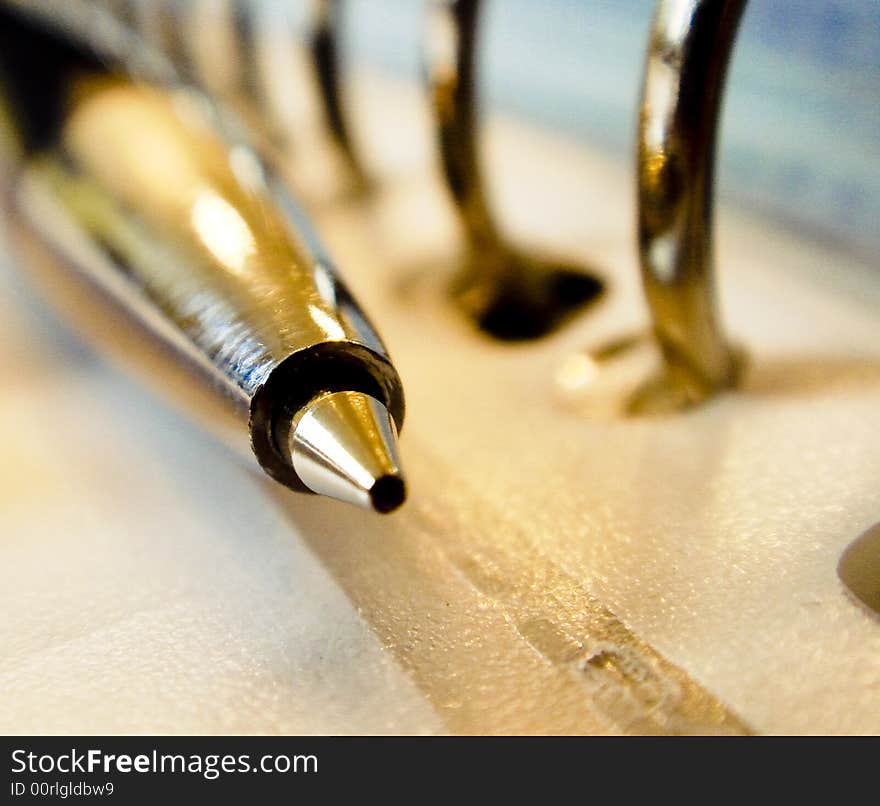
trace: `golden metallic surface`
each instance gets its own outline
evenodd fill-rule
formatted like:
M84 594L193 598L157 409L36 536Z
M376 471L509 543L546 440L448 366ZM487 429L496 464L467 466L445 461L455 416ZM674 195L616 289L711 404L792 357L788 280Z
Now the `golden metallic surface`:
M445 182L454 201L466 240L466 256L451 289L458 306L486 332L500 339L517 340L536 338L551 332L600 295L603 283L580 267L517 251L502 235L489 208L478 152L476 52L480 11L480 0L435 0L429 8L425 47L426 69Z
M638 240L644 288L665 365L662 376L645 386L633 407L638 410L667 410L695 404L736 383L739 363L722 330L715 294L713 263L713 189L716 143L726 70L746 0L661 0L653 23L646 62L639 125L638 172Z
M123 79L104 77L79 80L71 94L72 108L55 151L30 159L14 186L11 215L14 241L37 274L42 267L46 286L65 307L79 309L80 320L92 330L109 331L111 318L103 313L109 298L121 316L117 329L96 335L124 352L125 364L132 365L144 351L151 370L161 363L172 394L213 400L195 407L200 414L214 410L225 425L238 418L240 431L249 431L254 453L265 471L293 489L306 489L293 470L286 446L291 417L319 393L349 390L368 393L386 405L400 427L404 408L400 382L378 338L307 231L299 213L246 145L229 145L218 135L219 122L203 96L187 91L142 87Z

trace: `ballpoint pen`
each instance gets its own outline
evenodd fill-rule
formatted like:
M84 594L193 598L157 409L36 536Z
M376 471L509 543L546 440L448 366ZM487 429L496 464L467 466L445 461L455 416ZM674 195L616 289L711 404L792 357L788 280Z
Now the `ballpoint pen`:
M127 366L139 365L171 395L183 399L199 420L220 430L251 452L266 473L293 490L322 494L381 512L390 512L404 501L405 487L397 455L397 431L402 424L404 405L400 379L379 338L341 281L287 193L249 147L230 136L222 114L204 95L187 88L137 82L45 17L22 12L19 4L0 3L0 89L21 143L4 193L10 245L37 282L89 333L120 355Z

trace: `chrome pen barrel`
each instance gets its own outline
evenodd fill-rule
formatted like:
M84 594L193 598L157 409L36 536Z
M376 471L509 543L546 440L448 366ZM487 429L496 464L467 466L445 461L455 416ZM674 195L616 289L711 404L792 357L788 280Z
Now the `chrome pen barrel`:
M291 431L311 402L340 391L368 396L388 410L396 431L402 426L404 405L400 381L381 342L315 240L291 198L246 144L229 141L219 114L203 95L188 89L137 84L126 77L88 72L70 83L63 119L51 145L26 151L7 195L11 242L51 296L109 349L122 354L127 367L137 363L153 379L226 434L248 435L252 453L267 473L293 490L314 490L299 477L290 453ZM19 94L12 114L27 115L26 98ZM7 60L4 71L8 79L17 66Z

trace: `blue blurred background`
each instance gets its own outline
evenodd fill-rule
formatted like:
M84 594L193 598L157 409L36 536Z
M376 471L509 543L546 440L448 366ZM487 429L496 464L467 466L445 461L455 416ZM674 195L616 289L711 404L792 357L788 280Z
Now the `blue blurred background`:
M747 9L734 57L726 103L721 145L720 192L722 197L772 216L808 237L832 240L875 264L880 236L880 0L753 0ZM552 127L626 158L633 153L637 102L643 54L653 8L652 0L487 0L481 73L483 99L490 105ZM352 59L418 80L420 73L419 45L423 26L424 0L349 0L346 36Z

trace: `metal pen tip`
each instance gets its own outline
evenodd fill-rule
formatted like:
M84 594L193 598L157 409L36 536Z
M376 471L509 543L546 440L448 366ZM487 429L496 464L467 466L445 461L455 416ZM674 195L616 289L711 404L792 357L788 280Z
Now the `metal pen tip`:
M295 422L289 438L289 448L293 467L302 482L314 492L382 513L390 513L405 501L406 489L397 453L397 432L394 421L386 408L380 401L364 393L347 391L321 395L311 402Z

